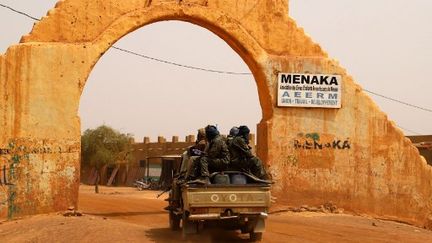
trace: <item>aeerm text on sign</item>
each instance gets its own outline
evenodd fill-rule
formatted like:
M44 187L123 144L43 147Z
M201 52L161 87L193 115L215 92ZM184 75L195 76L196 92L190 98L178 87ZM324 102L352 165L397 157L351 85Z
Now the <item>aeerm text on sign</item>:
M341 75L313 74L289 73L279 73L278 78L278 107L304 107L327 108L341 108L341 97L342 79Z

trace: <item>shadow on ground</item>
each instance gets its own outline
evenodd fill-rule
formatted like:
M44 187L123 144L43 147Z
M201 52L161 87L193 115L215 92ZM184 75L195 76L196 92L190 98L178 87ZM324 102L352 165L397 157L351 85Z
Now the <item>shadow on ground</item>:
M207 228L197 234L190 234L187 238L183 240L182 235L181 229L178 231L172 231L168 228L154 228L146 231L146 236L153 241L159 243L165 243L168 239L172 242L201 242L205 243L222 242L251 242L248 238L247 234L243 235L236 231L229 231L221 229L213 228Z
M114 217L112 218L119 217L123 217L136 216L155 215L162 215L167 213L162 211L158 211L156 212L119 212L101 213L93 213L83 212L84 214L96 216L107 217Z

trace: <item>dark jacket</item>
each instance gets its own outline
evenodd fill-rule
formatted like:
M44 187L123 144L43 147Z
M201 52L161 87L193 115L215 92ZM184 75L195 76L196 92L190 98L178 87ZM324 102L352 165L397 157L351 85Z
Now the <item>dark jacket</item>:
M231 159L233 162L242 161L248 160L254 157L249 146L246 142L244 138L237 136L238 137L234 137L230 143L229 148L230 155Z
M216 137L209 142L208 143L205 150L205 157L209 158L209 163L213 163L219 165L228 165L230 160L230 156L228 148L225 140L221 135L217 135Z

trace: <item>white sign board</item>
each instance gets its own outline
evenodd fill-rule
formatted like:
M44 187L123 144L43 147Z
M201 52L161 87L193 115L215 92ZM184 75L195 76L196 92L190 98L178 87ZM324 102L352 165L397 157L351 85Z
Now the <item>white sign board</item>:
M278 106L283 107L304 107L327 108L341 108L341 97L342 79L341 75L312 74L290 73L279 73L278 80Z

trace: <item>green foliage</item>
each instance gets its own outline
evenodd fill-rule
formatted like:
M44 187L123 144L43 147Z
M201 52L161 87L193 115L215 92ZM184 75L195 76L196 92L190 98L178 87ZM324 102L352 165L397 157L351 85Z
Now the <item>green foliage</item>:
M129 134L123 134L108 126L103 125L95 129L87 129L81 137L81 156L82 164L92 166L99 170L104 164L130 163L133 159L131 152L133 137Z

